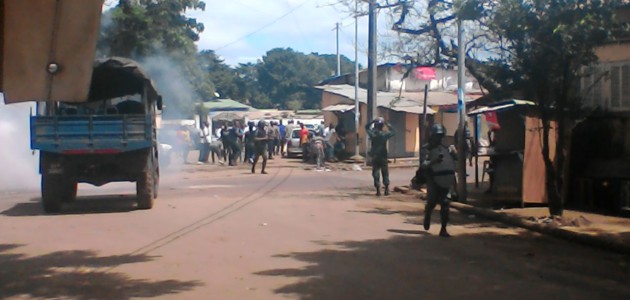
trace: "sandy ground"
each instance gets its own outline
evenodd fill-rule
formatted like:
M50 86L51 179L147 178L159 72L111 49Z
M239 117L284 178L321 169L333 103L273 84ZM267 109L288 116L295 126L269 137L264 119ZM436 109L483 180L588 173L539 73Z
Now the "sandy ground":
M414 197L397 195L374 198L369 171L345 171L339 168L329 171L306 170L299 161L276 159L270 163L268 175L251 174L246 166L234 168L201 165L173 166L163 171L159 198L153 210L135 210L133 184L114 184L99 188L80 185L78 202L65 206L62 214L48 215L42 213L37 190L0 191L0 299L120 299L143 298L176 299L567 299L628 299L630 295L630 269L628 257L581 246L454 212L449 230L454 236L448 239L437 237L439 214L434 212L433 227L427 232L421 229L422 203ZM392 185L406 184L413 170L392 169Z

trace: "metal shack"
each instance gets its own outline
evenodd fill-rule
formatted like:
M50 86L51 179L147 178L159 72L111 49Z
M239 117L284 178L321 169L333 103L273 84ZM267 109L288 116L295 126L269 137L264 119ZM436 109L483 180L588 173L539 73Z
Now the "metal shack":
M507 100L474 110L468 113L473 119L475 141L480 145L479 141L487 138L491 131L493 135L493 143L486 146L482 146L475 152L476 174L479 174L479 159L483 157L482 173L492 173L493 183L488 191L494 201L517 203L521 206L528 204L547 204L547 196L545 190L545 171L542 153L542 123L537 112L537 108L533 102L521 100ZM554 133L550 138L550 154L555 153L555 145L556 137ZM555 126L553 122L551 132L555 132ZM475 183L479 185L478 176Z

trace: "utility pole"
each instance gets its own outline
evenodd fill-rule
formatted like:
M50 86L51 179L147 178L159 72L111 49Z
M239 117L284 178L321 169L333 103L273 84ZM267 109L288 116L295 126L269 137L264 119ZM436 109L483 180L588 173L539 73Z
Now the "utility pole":
M339 47L339 37L340 23L338 22L337 21L335 29L336 31L336 47L337 63L336 76L340 76L341 74L341 63Z
M355 51L354 55L355 61L354 71L355 75L354 89L355 107L355 130L356 134L355 151L354 156L355 160L362 160L362 157L360 156L359 131L360 120L359 97L358 91L359 89L359 74L358 51L358 1L360 0L355 0L355 32L354 43Z
M458 202L467 203L466 176L465 130L466 118L465 89L465 45L463 42L463 35L462 18L457 19L458 32L457 36L458 42L458 56L457 60L458 66L458 111L459 115L458 134L456 143L457 147L458 160L457 171L457 188Z
M376 39L377 35L377 19L376 0L369 0L369 23L368 68L368 74L367 117L367 123L371 122L376 117L377 107L376 103L377 93L376 85L377 73L377 51L376 47L377 43Z

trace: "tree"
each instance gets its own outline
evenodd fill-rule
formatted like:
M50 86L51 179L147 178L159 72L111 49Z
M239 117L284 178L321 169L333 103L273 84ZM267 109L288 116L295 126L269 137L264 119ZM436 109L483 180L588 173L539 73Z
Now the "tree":
M287 102L296 96L304 95L305 99L301 99L304 107L309 108L318 107L321 98L314 92L312 87L327 78L334 74L334 69L330 69L325 60L317 54L306 54L297 52L290 48L276 48L267 52L262 61L257 65L258 79L263 91L281 107L287 108Z
M213 82L216 91L219 95L219 97L224 98L239 99L239 88L236 81L238 75L236 71L226 64L224 62L213 50L203 50L198 55L197 59L199 62L203 71L208 74L210 81Z
M561 215L563 210L561 191L563 182L562 174L565 158L565 139L569 124L571 111L579 105L579 81L583 67L596 62L595 48L610 40L617 26L613 23L613 15L616 8L623 4L622 0L599 1L595 0L483 0L461 1L428 0L424 1L397 1L396 9L392 11L394 16L393 29L403 34L422 37L432 49L434 63L452 63L459 46L452 39L454 23L458 17L470 21L468 25L466 67L490 93L489 97L499 100L515 95L522 96L537 103L542 122L542 153L545 164L546 178L546 189L551 215ZM549 137L552 119L557 122L557 140L554 162L551 154ZM489 59L479 59L471 54L476 50L482 50Z
M213 97L214 93L214 87L207 73L202 71L197 60L197 48L195 44L204 28L203 24L185 16L186 10L205 9L205 2L198 0L120 0L117 6L104 13L97 53L100 56L121 56L131 58L141 62L150 74L158 83L158 90L163 94L166 104L165 115L186 117L192 114L195 102Z

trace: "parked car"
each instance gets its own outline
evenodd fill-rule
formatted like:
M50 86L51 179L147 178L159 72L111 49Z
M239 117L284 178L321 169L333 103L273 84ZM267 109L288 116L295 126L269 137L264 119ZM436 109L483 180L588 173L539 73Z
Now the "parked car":
M294 157L302 156L303 152L302 148L300 144L300 128L294 128L291 133L291 138L288 142L287 153L287 157L291 158ZM315 135L315 131L310 129L309 130L309 137L311 137Z

